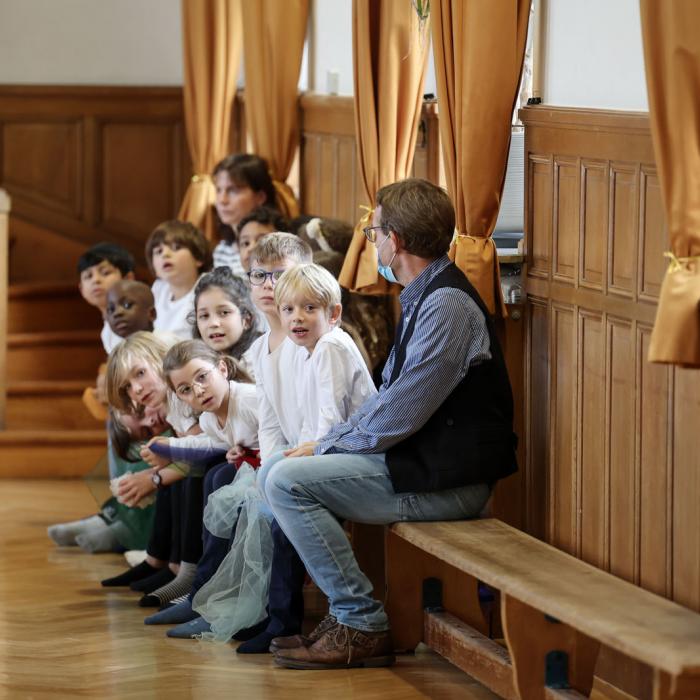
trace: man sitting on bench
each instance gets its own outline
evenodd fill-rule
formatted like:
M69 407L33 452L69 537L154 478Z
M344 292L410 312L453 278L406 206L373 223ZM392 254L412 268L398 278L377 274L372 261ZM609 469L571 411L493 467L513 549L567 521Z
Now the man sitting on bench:
M402 309L394 346L384 369L382 387L347 422L337 425L317 443L306 443L270 461L259 473L259 483L277 521L298 552L315 582L329 599L329 615L310 635L274 639L271 646L277 665L295 668L318 669L390 665L394 659L388 618L381 603L372 597L372 584L360 570L340 520L377 524L408 521L468 519L477 516L485 505L495 482L517 470L515 450L517 440L512 431L513 399L502 353L486 308L472 285L446 255L454 231L455 215L450 199L441 188L420 179L407 179L379 189L372 225L363 232L376 245L380 275L403 286L400 298Z

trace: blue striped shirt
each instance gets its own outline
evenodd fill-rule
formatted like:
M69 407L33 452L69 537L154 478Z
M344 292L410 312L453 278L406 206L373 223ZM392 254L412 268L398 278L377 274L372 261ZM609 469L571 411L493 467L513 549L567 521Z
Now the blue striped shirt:
M423 302L407 347L404 365L395 381L389 387L396 347L392 349L382 374L383 383L378 393L368 398L348 420L335 426L319 442L314 454L349 453L380 453L419 430L465 377L469 367L491 358L488 332L483 313L467 293L459 289L444 287L430 294ZM421 296L430 283L450 262L446 255L429 264L400 294L404 330Z

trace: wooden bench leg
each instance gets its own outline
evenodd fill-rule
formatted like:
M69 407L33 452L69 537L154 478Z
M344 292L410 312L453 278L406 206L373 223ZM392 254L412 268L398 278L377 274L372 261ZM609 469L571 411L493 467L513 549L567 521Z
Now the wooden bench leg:
M697 700L700 696L700 676L673 676L657 669L654 674L654 700Z
M396 650L412 650L424 639L423 582L427 579L439 579L442 590L442 608L486 635L488 628L479 603L476 579L457 570L394 534L387 527L385 540L386 572L386 608L392 629L392 633Z
M521 700L544 700L546 684L559 681L558 687L568 687L574 689L587 697L591 691L596 660L600 646L598 642L555 620L510 596L501 595L501 617L513 667L515 684Z

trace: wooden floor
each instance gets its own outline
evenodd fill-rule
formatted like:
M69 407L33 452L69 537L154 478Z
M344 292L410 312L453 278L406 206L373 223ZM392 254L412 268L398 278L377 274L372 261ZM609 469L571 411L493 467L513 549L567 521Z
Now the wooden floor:
M142 620L148 612L137 607L138 594L128 590L101 589L100 579L122 572L126 565L122 555L88 555L75 548L57 548L46 538L47 525L74 519L95 512L95 503L83 481L0 480L0 698L207 698L245 698L249 700L307 698L408 700L412 698L467 699L490 699L496 696L430 652L400 657L394 668L346 671L294 671L275 668L269 656L237 656L231 643L224 645L166 638L164 626L144 626Z

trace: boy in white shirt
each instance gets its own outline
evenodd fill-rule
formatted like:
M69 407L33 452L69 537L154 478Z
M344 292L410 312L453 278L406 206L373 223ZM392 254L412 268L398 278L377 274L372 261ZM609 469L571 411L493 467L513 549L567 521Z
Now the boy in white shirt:
M162 223L152 232L146 244L146 259L150 269L157 277L152 286L157 315L154 325L155 331L167 331L184 340L192 338L192 324L187 320L194 308L194 288L201 273L211 269L211 253L208 242L200 231L193 225L188 222L174 220Z
M134 279L134 260L131 254L121 246L107 242L101 242L89 248L78 260L79 288L81 295L86 302L99 310L104 321L101 333L101 338L106 355L123 339L112 331L106 320L107 293L113 284L123 279Z
M297 444L317 440L337 424L343 422L376 391L366 364L354 341L339 325L342 310L340 286L335 278L324 268L315 264L305 264L294 267L284 274L275 289L275 299L278 306L282 325L288 337L298 346L304 349L304 359L301 372L296 374L296 392L303 421Z

